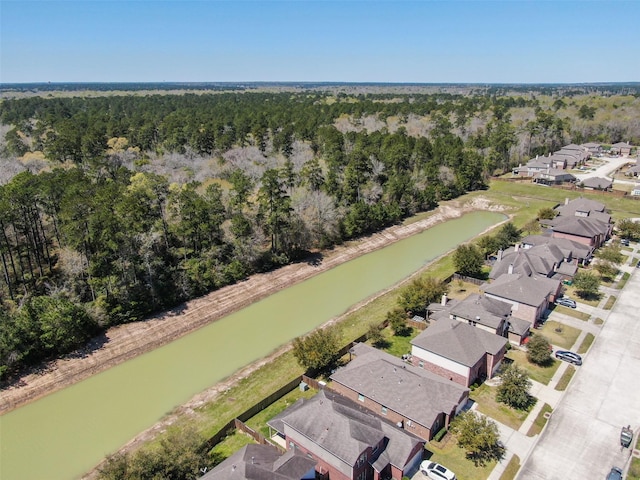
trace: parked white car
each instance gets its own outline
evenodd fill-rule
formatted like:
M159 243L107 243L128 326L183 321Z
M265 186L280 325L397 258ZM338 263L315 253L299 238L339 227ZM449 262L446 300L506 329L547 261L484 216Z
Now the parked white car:
M441 465L435 462L427 461L422 461L420 468L421 472L429 478L435 480L456 480L456 476L452 471Z

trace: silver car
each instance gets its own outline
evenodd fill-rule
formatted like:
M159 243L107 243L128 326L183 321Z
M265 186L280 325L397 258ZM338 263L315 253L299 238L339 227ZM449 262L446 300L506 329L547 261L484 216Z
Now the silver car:
M559 350L554 353L556 358L561 360L566 361L575 365L582 365L582 358L579 354L569 351Z

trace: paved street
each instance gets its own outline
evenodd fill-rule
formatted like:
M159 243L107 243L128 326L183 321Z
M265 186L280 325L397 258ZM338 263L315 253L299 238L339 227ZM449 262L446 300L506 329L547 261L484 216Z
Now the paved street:
M579 480L604 479L613 464L627 470L632 450L620 448L619 437L621 426L630 424L636 433L640 435L640 383L637 379L640 366L640 270L634 266L640 255L640 244L632 244L634 251L620 269L632 274L623 291L601 286L603 297L597 308L578 302L577 310L592 315L588 322L557 312L551 312L550 319L582 330L571 350L576 351L588 333L594 334L596 339L587 354L583 355L584 363L577 369L567 391L557 391L555 387L569 365L563 361L547 386L532 380L531 394L539 400L517 431L498 422L501 440L506 446L506 456L492 471L487 480L499 480L513 454L517 455L522 466L516 478L520 480ZM545 403L552 407L553 412L542 434L531 437L526 435ZM611 294L618 298L612 310L602 309ZM412 479L421 480L427 478L418 471ZM604 319L605 324L599 325L594 322L596 318Z
M588 171L584 173L575 174L575 176L578 180L580 182L593 177L603 177L611 179L609 176L610 173L618 169L628 163L634 163L636 159L633 157L619 157L615 158L606 156L598 159L599 160L604 160L604 163L592 171ZM631 181L617 181L623 183L636 183Z
M640 305L640 270L627 265L622 268L633 274L623 291L617 291L618 300L610 312L602 311L600 317L606 320L596 340L565 394L559 403L535 447L528 457L520 458L524 462L517 479L569 480L604 479L612 465L627 469L631 453L630 449L621 450L619 442L620 428L630 423L637 435L640 425L640 383L637 378L640 367L640 326L638 309Z

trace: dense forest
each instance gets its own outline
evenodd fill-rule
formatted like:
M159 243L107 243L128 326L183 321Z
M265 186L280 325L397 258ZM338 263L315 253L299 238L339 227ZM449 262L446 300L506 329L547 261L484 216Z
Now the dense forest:
M487 187L487 179L535 155L550 153L567 143L628 141L640 144L640 100L637 89L625 95L576 92L560 96L532 90L476 93L350 93L313 90L268 92L243 91L176 94L116 94L101 96L36 96L3 100L0 104L1 141L0 176L0 378L5 378L26 365L69 352L108 326L137 320L243 278L305 257L309 252L378 230L463 193Z

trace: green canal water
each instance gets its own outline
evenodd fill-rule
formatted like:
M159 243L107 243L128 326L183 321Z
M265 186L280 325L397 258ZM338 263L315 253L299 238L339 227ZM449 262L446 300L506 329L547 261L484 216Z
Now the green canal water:
M0 480L66 480L79 477L140 432L154 424L173 408L255 360L264 357L279 346L341 314L351 306L407 277L425 264L504 219L503 215L487 212L475 212L436 226L426 231L346 263L284 290L171 343L34 402L0 417Z

